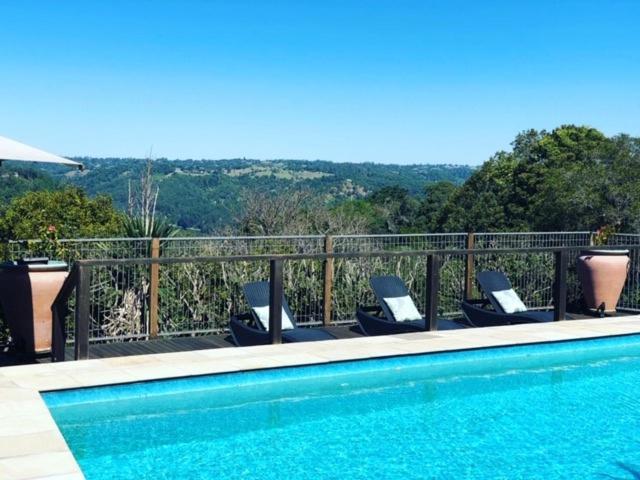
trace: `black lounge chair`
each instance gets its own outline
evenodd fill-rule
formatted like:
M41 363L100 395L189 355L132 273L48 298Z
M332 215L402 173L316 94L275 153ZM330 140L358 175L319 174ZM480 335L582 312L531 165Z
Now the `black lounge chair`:
M269 306L269 281L246 283L242 289L252 312L233 316L230 322L231 333L235 343L239 346L264 345L271 343L270 334L258 319L254 309ZM336 339L336 337L324 329L318 328L301 328L297 327L294 316L285 298L283 297L282 305L294 328L282 331L282 338L284 342L304 342Z
M526 311L514 313L507 313L494 296L494 292L508 290L512 289L512 285L504 273L496 271L484 271L477 274L476 279L480 288L486 299L478 300L466 300L462 302L461 307L466 318L471 325L479 327L527 323L536 323L553 321L554 315L553 311Z
M379 276L370 278L370 285L378 302L377 306L360 307L356 313L356 317L363 332L367 335L385 335L426 331L425 319L406 321L397 321L393 313L384 299L391 298L411 296L404 282L398 276Z

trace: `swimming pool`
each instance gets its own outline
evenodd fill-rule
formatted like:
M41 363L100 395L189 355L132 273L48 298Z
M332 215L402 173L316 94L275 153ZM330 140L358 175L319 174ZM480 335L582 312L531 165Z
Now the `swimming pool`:
M615 338L402 357L211 376L47 393L42 395L88 480L145 478L164 479L404 479L459 478L496 479L637 478L640 473L640 335Z

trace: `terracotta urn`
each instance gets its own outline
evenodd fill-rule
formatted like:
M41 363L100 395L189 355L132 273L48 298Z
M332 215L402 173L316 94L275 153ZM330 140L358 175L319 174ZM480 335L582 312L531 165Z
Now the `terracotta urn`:
M586 308L593 313L608 314L614 313L626 281L630 263L629 250L592 250L581 252L577 262L577 272L582 285Z
M51 307L68 273L67 264L64 262L43 260L39 262L30 263L16 262L7 262L0 265L0 303L5 316L14 345L20 350L26 353L44 353L50 351L51 347L52 327L52 316Z

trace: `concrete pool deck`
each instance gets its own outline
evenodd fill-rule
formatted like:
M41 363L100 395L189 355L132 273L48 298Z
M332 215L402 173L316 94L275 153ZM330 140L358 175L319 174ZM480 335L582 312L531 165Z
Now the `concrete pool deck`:
M371 358L547 342L573 340L640 333L640 315L599 319L575 320L551 323L463 329L373 337L363 337L320 342L203 350L54 363L25 365L0 368L0 478L7 480L41 479L56 480L75 480L85 478L41 397L39 392L151 380L269 368L304 365Z

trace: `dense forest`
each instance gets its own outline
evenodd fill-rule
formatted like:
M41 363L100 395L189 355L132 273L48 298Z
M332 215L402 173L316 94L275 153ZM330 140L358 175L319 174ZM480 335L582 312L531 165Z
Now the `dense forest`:
M154 160L150 174L145 168L147 162L135 159L80 159L87 167L82 173L56 168L37 170L4 166L0 172L0 236L13 238L37 234L39 223L56 222L55 213L63 204L67 212L80 208L101 211L112 210L99 225L92 227L78 225L65 231L68 236L97 232L105 235L105 224L115 233L123 231L116 220L119 211L131 210L131 191L137 189L142 178L148 196L157 192L157 218L184 232L260 234L445 232L450 231L512 231L593 230L606 225L618 231L637 232L640 228L640 139L623 134L609 137L593 128L568 125L549 131L528 130L517 135L510 151L499 151L479 168L448 165L391 165L334 163L323 161L274 160ZM46 192L36 198L37 193L23 194L29 190Z
M153 163L153 182L159 189L157 213L182 229L205 233L213 233L234 227L242 216L245 204L250 196L261 195L265 198L287 195L291 192L302 192L322 204L334 206L344 201L364 199L388 186L399 185L411 196L421 196L425 185L445 181L460 185L472 174L473 168L466 166L444 165L402 165L333 163L325 161L283 160L262 161L245 159L223 160L179 160L156 159ZM0 171L0 197L6 207L10 199L30 190L40 190L68 186L80 187L91 196L103 194L110 196L116 208L123 210L127 208L130 188L137 185L145 171L146 161L142 159L99 158L75 158L86 166L83 172L57 167L17 168L9 162Z

